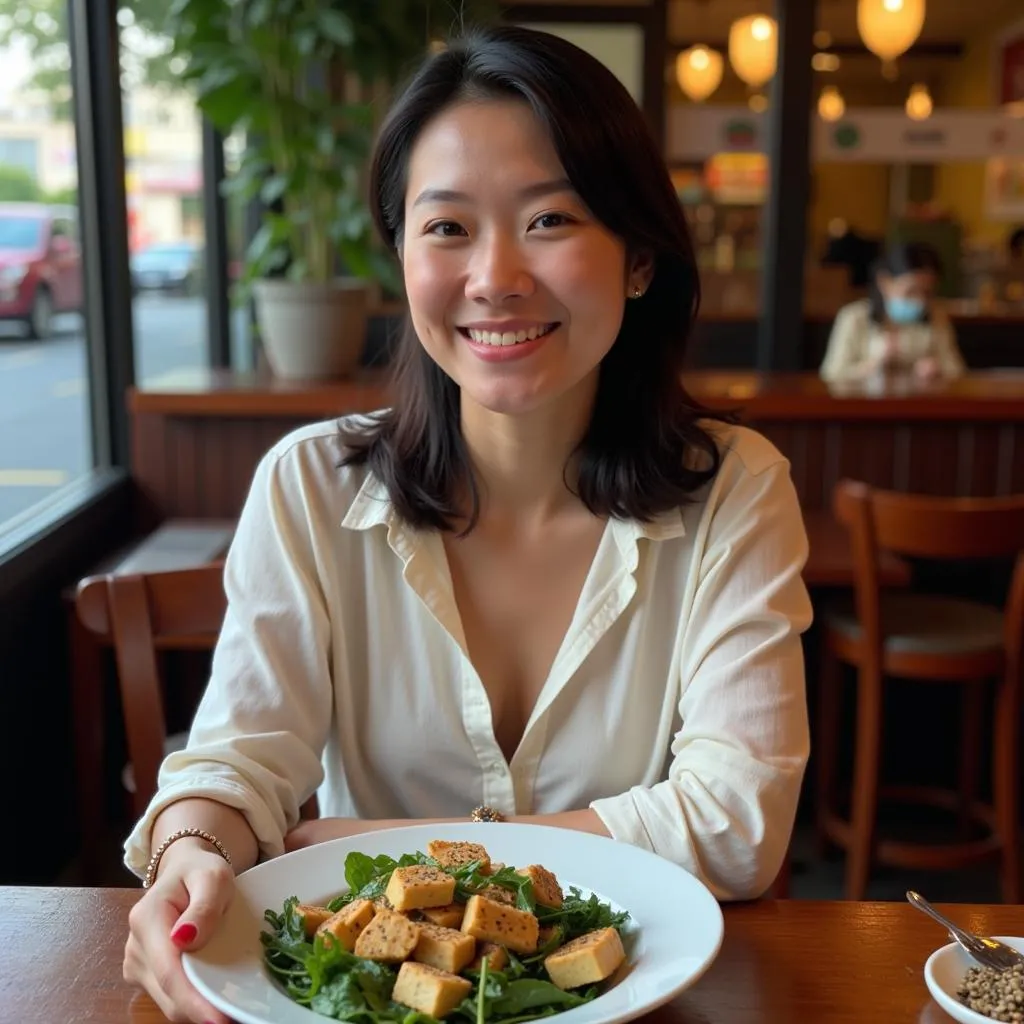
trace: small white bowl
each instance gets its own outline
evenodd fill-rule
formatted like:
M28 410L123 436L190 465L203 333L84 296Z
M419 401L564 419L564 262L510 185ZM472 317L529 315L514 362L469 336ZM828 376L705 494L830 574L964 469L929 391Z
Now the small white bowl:
M968 969L977 965L956 942L952 942L932 953L925 964L924 973L926 984L932 996L945 1012L962 1024L992 1024L993 1018L972 1010L962 1003L957 996L957 991ZM999 940L1016 949L1024 951L1024 937L996 936Z

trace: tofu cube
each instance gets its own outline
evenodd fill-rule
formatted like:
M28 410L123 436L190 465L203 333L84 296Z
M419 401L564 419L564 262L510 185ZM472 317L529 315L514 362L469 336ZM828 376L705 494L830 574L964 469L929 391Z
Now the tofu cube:
M484 873L489 873L490 865L490 859L486 850L482 845L468 842L449 842L435 839L427 844L426 854L434 859L444 868L455 869L476 861L480 861L480 870Z
M359 936L372 920L376 912L374 904L367 900L356 900L346 906L318 926L317 933L337 940L346 951L352 952Z
M499 903L514 907L516 900L516 894L514 890L495 884L490 884L483 888L480 894L493 901Z
M356 955L364 958L382 962L399 962L407 959L415 949L419 936L419 926L400 914L380 910L358 936L353 950Z
M396 911L392 904L385 895L381 895L373 900L373 904L376 910L385 910L396 913L400 913L404 916L411 920L416 921L420 919L420 911Z
M473 960L476 950L476 940L471 936L460 931L426 922L419 924L419 938L412 956L414 960L457 975Z
M531 865L524 868L517 869L517 873L531 879L536 904L558 910L563 904L563 892L555 875L540 865Z
M334 915L328 908L315 905L296 903L295 910L302 920L304 930L307 938L312 937L320 926Z
M449 928L456 929L460 927L464 914L465 908L464 904L452 903L441 907L424 908L419 912L424 919L434 924Z
M618 932L613 928L609 927L587 933L566 944L544 959L544 965L552 982L561 989L568 990L602 981L609 977L625 961L625 954Z
M531 913L501 904L480 895L474 895L469 899L461 927L462 931L482 941L495 943L519 953L527 954L536 951L539 929L537 918Z
M493 860L487 870L481 870L481 874L489 875L494 874L501 870L506 866L501 862L493 862Z
M538 945L538 949L542 949L562 935L562 930L557 924L539 928Z
M420 865L394 869L384 894L396 911L403 911L448 905L453 901L455 886L455 878L436 868Z
M470 981L422 963L407 961L401 965L392 993L393 1000L429 1016L439 1019L452 1012L471 991L472 986Z
M486 958L488 962L488 970L493 971L502 971L509 965L509 957L504 947L491 942L483 942L477 944L477 955L466 967L470 970L480 971L483 959Z

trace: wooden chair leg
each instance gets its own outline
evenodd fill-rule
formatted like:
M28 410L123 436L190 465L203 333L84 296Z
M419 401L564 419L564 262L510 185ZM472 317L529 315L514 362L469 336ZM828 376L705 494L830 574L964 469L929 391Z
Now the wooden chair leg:
M826 631L821 640L822 645L819 669L818 692L817 734L815 738L816 790L816 844L819 857L824 857L830 850L831 844L824 832L823 823L825 815L830 812L834 804L836 765L838 755L839 723L842 700L842 664L832 651Z
M865 898L871 865L876 827L882 729L882 674L870 667L861 666L858 671L857 688L857 714L851 823L851 838L845 874L845 899L861 901Z
M967 839L973 830L974 822L971 815L971 810L976 801L982 745L982 736L985 701L987 690L983 680L964 686L960 744L960 764L958 778L958 828L961 838Z
M1002 887L1004 903L1019 904L1022 898L1020 827L1018 817L1020 802L1020 762L1018 748L1021 707L1019 689L1008 679L1004 679L999 687L995 711L993 765L993 786L996 829L1002 843Z

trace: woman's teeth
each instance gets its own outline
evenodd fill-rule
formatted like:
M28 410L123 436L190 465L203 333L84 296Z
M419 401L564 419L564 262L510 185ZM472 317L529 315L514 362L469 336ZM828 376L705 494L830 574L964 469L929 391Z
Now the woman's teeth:
M545 335L558 325L552 324L515 332L505 332L501 333L474 329L468 329L467 333L474 342L494 346L509 346L522 343Z

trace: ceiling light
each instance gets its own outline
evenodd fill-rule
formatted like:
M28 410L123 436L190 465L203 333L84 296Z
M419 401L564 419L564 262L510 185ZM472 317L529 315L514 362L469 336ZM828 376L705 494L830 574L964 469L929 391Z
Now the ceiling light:
M777 26L773 19L765 15L752 15L737 20L730 27L728 45L729 60L737 75L747 84L755 89L766 83L775 74L777 55Z
M720 53L703 45L696 45L678 54L675 66L677 81L681 90L692 100L700 102L708 98L718 87L723 77L724 59Z

